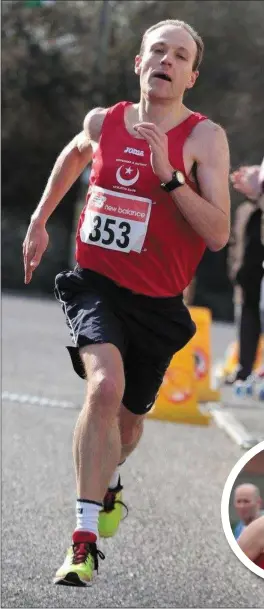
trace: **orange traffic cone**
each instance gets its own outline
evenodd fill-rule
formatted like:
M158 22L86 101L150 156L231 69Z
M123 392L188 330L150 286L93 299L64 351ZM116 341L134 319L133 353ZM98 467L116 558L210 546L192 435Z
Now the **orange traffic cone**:
M162 385L155 403L148 415L149 418L153 418L181 423L200 425L208 425L210 420L210 415L200 411L197 401L197 395L195 375L195 364L193 354L193 349L190 341L182 350L174 355L170 364L165 374Z
M190 342L192 347L195 359L195 373L197 392L197 398L199 402L218 401L220 400L220 392L211 388L211 368L212 364L211 341L211 327L212 317L211 312L208 308L200 307L189 307L191 316L197 327L196 333Z

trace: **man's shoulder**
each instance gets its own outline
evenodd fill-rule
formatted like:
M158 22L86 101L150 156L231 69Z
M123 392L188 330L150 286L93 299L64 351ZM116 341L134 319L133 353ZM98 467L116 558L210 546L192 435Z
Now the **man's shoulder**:
M84 120L84 130L91 141L99 142L98 141L100 137L103 125L107 114L113 116L115 115L120 116L120 113L123 112L124 106L129 102L121 101L109 107L97 107L90 110L87 114Z
M204 121L199 121L192 131L190 143L191 147L191 151L195 160L199 163L202 162L210 163L217 158L226 159L229 165L229 157L230 157L228 140L224 128L219 124L208 118L207 117Z
M104 120L109 108L97 107L90 110L85 117L83 125L83 128L90 141L98 142L101 132Z
M199 121L195 126L192 132L192 137L200 141L202 138L204 142L205 137L206 138L211 140L213 138L219 137L219 133L220 135L226 134L225 130L220 124L215 122L211 119L205 116L204 120Z

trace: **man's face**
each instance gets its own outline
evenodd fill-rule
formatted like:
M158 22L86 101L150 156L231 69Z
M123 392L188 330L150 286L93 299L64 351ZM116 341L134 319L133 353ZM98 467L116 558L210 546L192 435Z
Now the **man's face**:
M234 502L234 506L238 515L239 519L247 524L256 518L260 509L261 502L259 497L258 497L254 488L249 488L245 487L237 488L235 491Z
M140 77L140 81L141 91L150 98L157 98L165 100L173 100L182 97L186 88L191 88L194 84L198 75L198 71L193 72L193 66L197 50L196 44L191 35L184 29L180 27L170 25L168 26L162 26L148 35L145 41L145 45L143 56L137 56L135 60L135 71Z

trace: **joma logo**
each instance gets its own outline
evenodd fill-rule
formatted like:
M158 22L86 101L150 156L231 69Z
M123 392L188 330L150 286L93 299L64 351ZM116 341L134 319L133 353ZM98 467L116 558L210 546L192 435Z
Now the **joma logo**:
M124 151L125 153L132 154L139 156L144 156L144 152L143 150L139 150L134 148L127 147Z

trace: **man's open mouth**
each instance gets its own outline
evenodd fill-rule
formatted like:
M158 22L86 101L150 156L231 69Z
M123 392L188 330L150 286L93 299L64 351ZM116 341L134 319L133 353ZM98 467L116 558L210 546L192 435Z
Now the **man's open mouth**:
M171 82L171 78L166 73L162 72L157 72L152 75L156 78L159 78L168 82Z

